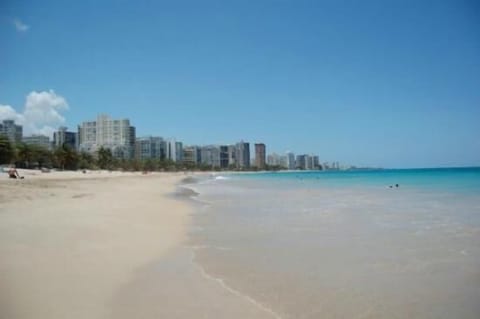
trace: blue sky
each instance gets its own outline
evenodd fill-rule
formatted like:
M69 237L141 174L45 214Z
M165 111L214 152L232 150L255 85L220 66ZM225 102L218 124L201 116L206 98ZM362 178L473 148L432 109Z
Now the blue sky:
M480 4L476 1L286 1L280 0L226 1L23 1L3 0L0 5L0 105L8 106L21 115L26 104L35 106L31 93L53 90L60 106L56 110L71 129L84 120L94 119L98 113L107 113L115 117L128 117L137 128L137 135L157 135L177 138L188 144L231 143L241 140L267 143L267 152L319 153L322 160L351 164L388 167L418 167L480 165ZM50 113L47 99L39 102L45 116Z

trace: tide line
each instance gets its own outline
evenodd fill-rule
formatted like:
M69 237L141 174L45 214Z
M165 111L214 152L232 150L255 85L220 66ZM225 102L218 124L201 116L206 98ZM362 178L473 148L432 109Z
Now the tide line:
M191 262L199 268L201 273L206 279L211 280L216 282L225 289L236 296L244 299L258 308L269 314L276 319L283 319L280 315L276 313L270 308L265 306L251 297L242 293L239 291L234 289L226 284L224 280L220 278L217 278L207 273L203 267L199 264L194 261L196 253L192 252L192 257Z

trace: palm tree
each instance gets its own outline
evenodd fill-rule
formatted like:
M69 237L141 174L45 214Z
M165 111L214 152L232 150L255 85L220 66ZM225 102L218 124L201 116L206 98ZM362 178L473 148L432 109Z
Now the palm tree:
M53 153L45 147L33 145L31 146L32 154L32 161L37 163L39 168L41 168L45 166L51 166L53 157Z
M79 168L82 169L90 169L94 168L95 164L95 160L93 156L90 154L86 152L81 152L79 155Z
M112 162L113 164L113 157L112 153L110 149L101 147L98 151L98 158L97 162L99 167L102 169L104 169L111 168Z
M17 151L17 160L18 166L26 168L29 168L33 158L34 154L34 153L31 146L25 143L20 143L16 145Z
M62 169L62 170L67 169L74 170L77 168L78 164L78 156L76 152L71 148L68 145L64 144L64 145L56 149L54 153L54 156L56 160L58 167Z
M4 135L0 135L0 164L9 164L14 158L15 153L11 143L10 142L8 138Z
M155 161L151 159L148 159L143 162L143 170L150 171L155 171L157 168L156 162Z

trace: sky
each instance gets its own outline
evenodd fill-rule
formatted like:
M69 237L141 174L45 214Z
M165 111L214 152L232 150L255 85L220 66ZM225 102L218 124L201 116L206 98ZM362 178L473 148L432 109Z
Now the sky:
M128 118L137 129L137 136L175 137L186 145L235 143L241 140L266 143L268 152L316 153L324 161L338 161L344 164L393 168L454 166L480 166L480 2L473 0L432 1L385 0L345 1L264 0L212 1L44 1L0 0L0 119L11 118L24 125L25 134L38 133L49 134L61 124L74 130L81 121L94 120L99 113L106 113L115 118Z

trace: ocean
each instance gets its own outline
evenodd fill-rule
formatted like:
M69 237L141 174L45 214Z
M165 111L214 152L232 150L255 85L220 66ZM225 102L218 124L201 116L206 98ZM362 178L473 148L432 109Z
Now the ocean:
M316 172L284 172L268 173L214 174L187 186L198 194L195 198L198 203L188 244L194 252L194 260L203 270L206 276L216 279L229 290L248 300L276 318L480 318L480 168L452 168L448 169L428 169Z

